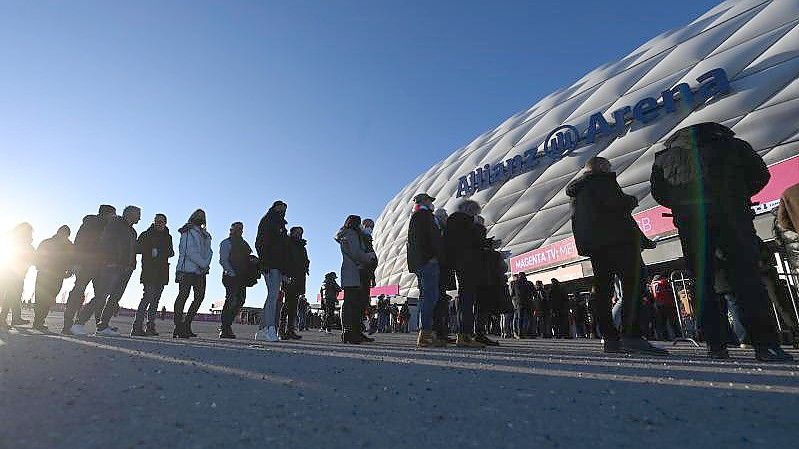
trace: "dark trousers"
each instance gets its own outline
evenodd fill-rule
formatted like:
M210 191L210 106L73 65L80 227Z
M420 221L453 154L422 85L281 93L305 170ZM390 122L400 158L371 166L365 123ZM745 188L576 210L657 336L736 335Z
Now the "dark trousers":
M74 287L69 293L64 313L64 328L69 329L72 325L77 314L84 302L86 289L89 283L93 283L96 291L98 288L97 284L100 268L92 265L85 265L79 267L76 273L76 278Z
M222 327L231 327L242 306L244 305L246 298L246 287L237 281L238 278L224 275L222 280L226 291L225 300L222 312Z
M324 311L324 315L322 320L322 324L321 328L324 330L329 331L332 329L332 324L334 320L335 316L335 302L332 300L325 300Z
M555 331L555 336L559 338L569 337L571 333L568 306L564 305L558 305L554 308L553 319Z
M353 332L360 333L364 307L364 296L366 296L365 289L358 287L344 287L344 297L341 312L342 327L344 332Z
M689 271L695 279L697 308L699 315L699 323L709 346L719 346L727 341L727 319L723 316L719 295L714 291L715 255L717 248L728 257L726 267L730 284L737 299L742 322L754 344L773 344L777 342L775 323L771 314L771 303L758 271L759 244L752 221L751 211L744 207L737 210L723 209L712 211L709 207L673 208L675 224L679 231L683 251L688 261Z
M145 317L149 326L154 323L158 308L159 302L165 286L159 283L146 283L143 287L143 296L138 306L134 321L134 327L140 327L144 324Z
M297 321L297 309L300 295L303 293L298 289L290 284L285 287L285 297L281 314L280 330L286 332L294 331Z
M464 289L459 289L459 294L456 303L456 310L458 321L458 334L474 335L475 327L475 317L474 313L475 295L474 291L465 287Z
M182 273L179 285L179 291L174 306L174 322L176 327L185 325L189 327L205 296L206 286L206 276L194 273ZM194 294L193 299L184 317L184 307L192 289Z
M17 321L21 319L21 303L24 285L24 278L9 275L5 277L0 286L0 319L6 322L9 312L12 314L12 321Z
M64 272L58 273L38 271L35 286L35 306L34 310L35 314L34 320L34 324L43 324L63 285L64 277Z
M433 329L440 338L446 338L449 334L449 327L448 323L449 313L449 301L446 296L440 295L437 303L434 309L433 316Z
M97 328L101 330L107 327L112 317L118 310L118 303L123 293L132 274L132 270L127 267L112 266L101 269L95 284L96 289L94 298L87 304L82 307L77 316L76 323L83 325L90 319L93 314L97 317Z
M591 256L591 263L593 270L593 284L596 294L594 302L594 309L602 338L614 340L619 338L619 333L613 324L611 314L611 294L613 275L619 275L622 279L622 321L621 334L626 337L641 337L639 315L641 300L640 279L641 259L639 246L635 244L626 244L596 250Z

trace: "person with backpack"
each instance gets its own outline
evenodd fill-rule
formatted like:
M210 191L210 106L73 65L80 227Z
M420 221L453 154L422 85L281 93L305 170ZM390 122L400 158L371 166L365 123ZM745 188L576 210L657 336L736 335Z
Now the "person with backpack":
M211 236L206 229L207 225L206 214L202 209L198 209L191 214L187 223L180 228L179 257L176 269L176 282L179 286L179 290L174 307L174 325L173 338L187 338L196 337L191 328L192 321L205 297L206 287L206 277L209 272L213 253L211 247ZM192 290L194 295L188 310L184 316L184 306Z
M641 232L630 214L638 203L636 198L623 192L607 159L600 157L592 157L585 164L586 172L567 186L566 193L571 199L573 233L578 254L590 258L593 271L593 284L596 288L596 309L600 330L604 338L603 351L609 353L639 353L653 355L668 355L667 351L657 347L642 338L639 314L641 306ZM611 285L614 274L622 279L622 325L621 336L611 320Z
M65 225L60 227L54 236L41 242L38 247L35 254L35 263L37 270L35 289L35 296L36 302L35 313L32 328L42 331L48 331L45 320L58 295L62 288L64 279L70 277L73 264L73 243L69 240L70 228Z
M246 299L246 288L255 284L260 275L257 265L251 259L252 250L249 244L243 238L244 227L242 222L235 222L231 224L229 236L220 243L220 253L219 260L223 270L222 282L226 292L221 318L222 322L219 338L226 339L235 339L236 337L232 330L232 325Z
M142 266L140 280L143 285L143 295L138 306L131 332L131 336L158 336L155 326L155 320L158 309L158 305L165 286L169 283L169 259L174 256L173 242L167 226L167 215L159 213L155 215L152 225L138 237L138 251L141 256ZM146 330L143 326L146 318Z
M756 359L765 362L781 362L793 360L779 345L767 291L758 273L759 244L753 223L754 214L751 209L751 197L762 190L771 178L768 168L760 155L745 141L735 138L732 130L718 123L706 122L682 128L666 140L664 150L656 153L650 180L653 198L660 204L672 210L674 224L678 229L683 251L695 281L697 301L701 312L700 321L708 347L708 355L714 359L727 359L727 327L723 326L720 297L713 291L717 249L728 256L727 270L732 289L741 307L741 319L754 346Z

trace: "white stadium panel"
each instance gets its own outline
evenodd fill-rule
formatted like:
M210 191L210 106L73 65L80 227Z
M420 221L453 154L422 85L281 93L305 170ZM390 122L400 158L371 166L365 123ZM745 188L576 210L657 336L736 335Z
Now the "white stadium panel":
M593 70L572 85L554 92L475 139L426 171L401 190L378 218L375 233L375 245L382 263L376 272L378 285L400 284L400 294L412 296L417 293L415 276L407 271L405 252L407 226L415 193L426 192L436 197L436 207L444 207L451 213L466 196L482 204L490 235L503 239L505 249L516 255L567 240L571 235L569 200L563 191L566 184L580 175L583 163L596 154L610 159L624 190L640 199L635 213L645 213L657 205L649 193L649 175L654 155L675 130L691 124L710 121L723 123L752 144L769 165L783 163L799 153L799 0L732 0L723 2L684 27L661 34L637 48L626 57ZM544 154L547 139L556 139L557 147L550 145ZM589 121L598 134L589 133Z

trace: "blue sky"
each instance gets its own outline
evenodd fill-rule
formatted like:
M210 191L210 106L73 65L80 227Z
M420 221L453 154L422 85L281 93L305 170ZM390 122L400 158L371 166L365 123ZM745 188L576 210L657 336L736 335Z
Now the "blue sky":
M173 234L197 206L206 209L216 252L232 221L245 222L245 237L252 243L259 219L276 198L289 203L288 222L305 227L312 262L307 294L314 297L324 273L340 268L340 254L332 236L350 212L377 218L385 204L411 179L478 135L560 87L566 86L600 64L617 60L661 32L686 24L718 2L701 0L643 1L378 1L128 1L25 2L12 0L0 3L0 155L0 231L26 220L34 224L36 241L51 236L60 224L69 224L75 233L84 214L94 213L100 203L140 205L144 215L136 230L145 231L156 212L167 213ZM203 312L224 296L216 253ZM134 307L142 292L136 272L122 303ZM262 284L248 290L248 305L261 306L266 290ZM161 303L171 310L176 291L174 282L166 289Z

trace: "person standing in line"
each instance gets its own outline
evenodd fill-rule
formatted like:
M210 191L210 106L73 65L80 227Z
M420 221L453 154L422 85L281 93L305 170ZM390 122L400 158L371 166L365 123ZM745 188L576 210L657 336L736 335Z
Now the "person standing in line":
M665 143L666 148L656 154L651 176L652 195L658 203L672 210L674 223L678 230L683 250L695 281L697 303L700 307L700 325L707 341L709 356L714 359L725 359L730 357L726 347L727 327L722 315L720 297L713 291L717 249L729 256L727 265L728 277L740 309L742 322L755 348L755 359L765 362L779 362L790 361L794 358L780 347L767 291L759 275L759 242L754 228L751 197L762 190L771 177L763 158L746 142L734 137L734 132L723 125L708 122L685 127L675 132Z
M441 258L439 259L440 271L439 283L440 287L439 300L434 310L433 317L433 328L439 339L445 341L449 344L453 344L457 341L449 336L449 304L452 297L446 292L457 289L455 273L446 259L446 251L444 251L444 242L446 227L448 216L446 209L440 208L434 211L435 223L441 236L442 247Z
M155 328L155 317L158 312L158 304L164 291L164 287L169 283L169 259L175 255L175 251L172 245L172 238L166 225L166 214L156 214L152 225L139 236L138 251L141 256L141 275L140 280L145 289L139 304L130 334L132 337L159 336ZM145 317L147 321L147 329L143 328Z
M667 351L654 346L641 337L639 313L641 305L641 232L630 214L638 203L636 198L623 192L607 158L593 157L585 163L586 172L567 186L566 193L572 200L572 226L578 254L590 257L594 273L593 280L597 292L596 307L600 328L604 338L604 351L610 353L640 353L652 355L668 355ZM613 326L610 313L611 281L614 274L621 276L623 303L621 339L617 329Z
M361 268L362 285L364 285L364 295L362 296L361 315L361 338L362 342L373 342L374 338L369 337L366 333L366 329L363 325L364 315L368 316L370 308L371 296L371 288L376 286L376 278L375 274L378 263L376 255L371 262ZM373 243L373 234L375 223L370 217L362 220L360 231L361 231L362 245L366 252L376 254Z
M226 292L222 315L222 323L219 338L226 339L236 339L231 326L246 300L246 288L250 285L253 275L250 271L250 256L253 250L243 237L244 229L243 223L234 221L231 225L229 236L220 243L220 253L219 260L223 270L222 282Z
M368 299L368 290L369 286L364 284L363 271L374 264L377 256L372 252L365 252L364 241L361 230L361 218L356 215L350 215L335 236L335 241L339 243L342 256L341 277L341 285L344 290L344 299L341 312L343 332L341 338L344 343L359 344L363 342L361 327L364 305Z
M551 307L553 312L553 319L556 338L566 338L570 337L569 313L569 304L568 297L557 279L552 278L549 295Z
M292 227L289 232L289 238L288 255L289 261L287 274L290 280L284 287L285 299L283 306L286 311L285 327L281 322L280 338L284 340L298 340L303 338L295 333L295 327L297 323L298 311L298 304L301 295L304 295L306 287L306 277L309 273L310 260L309 260L306 247L307 243L303 238L303 227Z
M533 304L534 286L527 278L525 273L522 272L517 275L517 278L513 285L514 296L518 304L514 318L513 328L514 338L519 339L525 338L529 336L530 322L530 318L533 313Z
M418 306L420 318L420 327L417 339L417 347L443 347L447 345L446 341L440 339L433 329L434 312L440 298L440 262L443 251L442 235L436 224L433 214L433 203L436 199L422 192L414 197L414 210L410 219L407 235L407 265L410 272L416 274L419 290L419 299Z
M206 290L206 277L209 272L213 254L211 246L211 236L208 232L206 214L202 209L198 209L189 216L188 222L180 228L179 255L176 270L176 281L179 287L179 291L174 304L174 325L173 338L187 338L196 337L191 328L191 324L204 299ZM193 299L184 317L185 303L193 289Z
M322 324L320 328L320 332L332 333L332 324L335 318L336 305L338 301L338 294L343 290L336 281L337 277L336 272L330 272L325 275L325 277L322 288L320 290L320 299L323 312L322 320Z
M35 287L35 297L36 301L34 318L32 328L47 332L48 328L45 324L45 320L58 295L62 288L64 279L71 276L70 270L74 263L73 258L74 249L73 244L69 239L71 231L69 227L65 225L59 228L54 236L41 242L38 247L35 254L35 261L37 272Z
M102 253L102 268L98 277L97 288L94 298L81 309L71 330L73 335L88 335L84 325L94 313L99 318L97 324L96 335L109 336L119 336L117 329L110 327L110 321L117 309L119 300L136 265L137 243L137 234L133 226L139 222L141 217L141 210L135 206L128 206L124 209L122 217L116 217L110 220L103 230L100 245Z
M93 284L94 290L98 290L98 277L102 266L101 259L100 241L105 226L116 214L116 209L109 205L101 205L97 215L89 215L85 216L74 240L74 253L75 266L73 270L76 276L74 288L69 293L63 319L63 325L61 333L65 335L72 335L71 328L74 323L74 319L83 304L86 290L89 283Z
M448 217L445 231L444 240L446 259L455 271L458 285L458 297L455 303L457 314L457 322L458 332L456 336L456 346L470 348L484 348L485 344L475 341L475 327L474 310L477 291L477 281L479 277L480 253L483 244L483 240L475 223L475 217L480 213L481 208L475 201L466 200L458 206L458 210Z
M267 287L267 296L264 303L259 329L254 336L256 340L268 342L278 342L277 322L281 308L281 285L287 280L288 250L288 234L286 228L287 222L285 218L287 206L284 202L278 200L274 202L268 211L260 221L255 244Z
M299 297L297 312L297 325L298 331L307 331L307 316L309 309L309 304L304 294Z
M33 227L28 223L21 223L13 228L10 234L11 247L7 262L0 273L0 330L4 330L10 327L7 322L9 311L12 315L12 321L11 326L18 326L30 323L21 318L21 302L26 274L34 261L35 253L32 243L33 239Z

